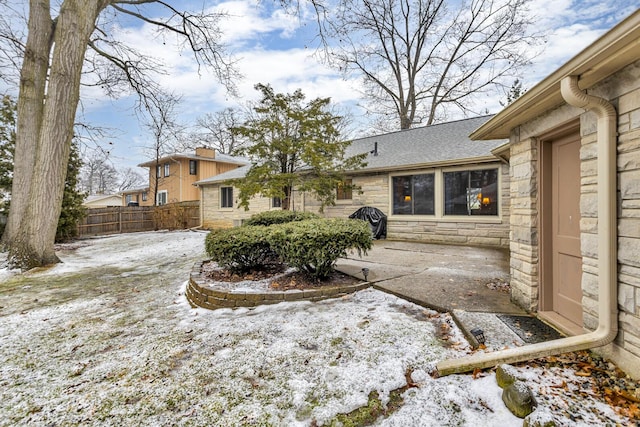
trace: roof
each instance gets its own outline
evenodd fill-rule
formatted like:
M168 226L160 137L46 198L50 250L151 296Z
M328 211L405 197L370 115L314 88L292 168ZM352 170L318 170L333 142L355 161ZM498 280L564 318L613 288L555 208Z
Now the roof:
M149 186L145 186L143 187L139 187L127 189L122 191L120 194L131 194L138 193L142 192L149 191Z
M90 195L85 198L85 202L90 202L100 200L107 199L115 197L117 198L121 198L121 196L117 194L98 194L94 195Z
M507 142L504 138L487 141L472 141L468 135L492 117L489 115L437 124L358 139L354 140L345 153L347 157L364 153L369 153L366 160L367 166L361 171L394 170L409 169L419 167L428 167L496 160L491 151ZM377 142L377 155L373 154Z
M610 76L628 65L640 60L640 9L622 21L535 86L526 92L516 100L471 134L471 138L477 140L501 138L508 138L511 130L520 124L531 120L546 112L566 103L562 97L560 90L560 83L563 78L573 75L579 76L578 86L583 90Z
M201 160L215 162L243 165L248 164L249 160L245 158L230 155L216 152L214 158L202 156L198 156L194 154L186 153L175 153L164 156L157 160L158 163L164 163L168 161L180 159ZM156 160L155 159L139 164L140 167L154 167L156 164Z
M502 146L509 141L503 139L487 141L473 141L467 136L473 131L493 116L483 116L474 118L466 119L416 128L353 140L345 153L346 157L367 153L367 166L357 172L386 171L393 171L447 165L455 165L497 160L492 150ZM252 165L246 165L237 169L196 182L195 185L205 185L243 178ZM374 153L377 142L377 155Z
M212 177L195 182L194 185L206 185L215 183L219 183L225 181L239 179L244 178L246 174L249 170L251 168L251 164L248 164L241 167L216 175Z

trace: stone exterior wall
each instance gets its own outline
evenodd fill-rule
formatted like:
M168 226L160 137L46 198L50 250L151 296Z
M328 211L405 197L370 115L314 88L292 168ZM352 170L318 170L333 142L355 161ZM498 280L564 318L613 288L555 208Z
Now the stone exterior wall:
M249 210L237 207L239 188L233 187L234 204L235 208L224 208L220 207L220 188L228 185L215 184L201 187L201 226L208 229L227 228L240 225L243 220L247 219L252 215L256 213L278 208L271 208L271 198L260 197L256 197L250 201Z
M539 142L536 137L578 118L580 122L581 195L580 199L581 221L581 249L583 260L582 290L583 319L585 329L595 329L598 323L597 176L597 119L596 114L565 105L518 127L511 133L511 276L512 298L527 310L536 311L539 303L539 234L538 191L539 171L538 158ZM614 344L602 350L628 372L640 370L640 60L588 90L589 94L605 98L615 106L618 113L617 167L618 171L618 286L619 332Z
M336 201L336 206L329 206L324 208L324 216L346 218L362 206L372 206L378 208L388 216L388 232L387 237L391 239L453 244L502 247L507 248L509 244L510 189L509 180L509 167L501 162L483 164L487 168L496 167L500 169L500 175L501 191L500 196L501 204L499 217L491 216L477 216L465 218L430 217L414 217L406 215L390 215L391 207L390 178L394 174L382 173L352 176L353 185L361 187L362 195L354 190L352 200L346 201ZM320 204L308 195L305 199L305 210L317 212ZM480 165L467 165L472 168ZM422 171L413 171L418 174Z

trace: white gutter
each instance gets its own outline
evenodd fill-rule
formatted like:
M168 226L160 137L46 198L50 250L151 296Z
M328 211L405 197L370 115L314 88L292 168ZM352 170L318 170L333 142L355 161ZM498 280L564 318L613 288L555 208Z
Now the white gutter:
M581 108L593 110L597 115L597 144L598 242L598 311L599 325L595 331L576 336L489 353L477 354L453 360L446 360L437 364L436 369L440 376L471 371L476 368L482 369L495 366L502 363L514 363L541 357L607 345L615 339L618 331L617 316L617 250L616 165L617 116L614 107L605 99L585 94L578 88L578 76L568 76L561 80L561 94L568 104Z

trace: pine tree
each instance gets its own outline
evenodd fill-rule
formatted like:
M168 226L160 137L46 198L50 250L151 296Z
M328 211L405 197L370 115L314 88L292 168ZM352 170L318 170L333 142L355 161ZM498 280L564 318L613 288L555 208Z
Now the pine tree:
M58 222L56 234L56 242L66 241L77 236L77 226L79 222L86 214L86 210L82 203L86 197L86 193L79 191L79 174L82 164L77 143L75 141L71 147L70 157L68 163L61 212Z
M8 95L4 95L0 102L0 235L4 228L5 220L8 214L13 172L13 156L15 144L16 108L16 104L14 99Z

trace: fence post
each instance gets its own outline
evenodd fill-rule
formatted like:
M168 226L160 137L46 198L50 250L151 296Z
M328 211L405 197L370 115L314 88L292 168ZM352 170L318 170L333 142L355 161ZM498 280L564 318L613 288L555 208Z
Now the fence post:
M118 217L119 229L119 233L122 233L122 207L119 207L118 210Z

